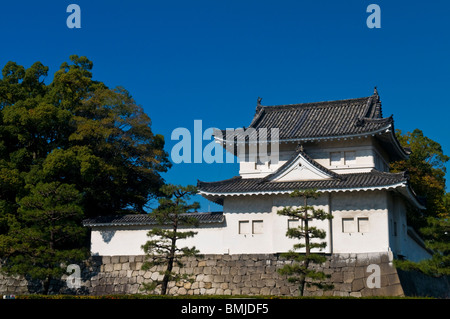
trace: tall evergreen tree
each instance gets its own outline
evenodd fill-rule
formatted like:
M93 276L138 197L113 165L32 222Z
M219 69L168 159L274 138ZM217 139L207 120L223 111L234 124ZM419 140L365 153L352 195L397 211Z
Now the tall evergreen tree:
M450 275L450 227L449 223L450 211L450 193L446 193L446 178L445 180L446 169L445 164L449 161L450 157L444 154L443 150L440 144L424 135L421 130L416 129L411 132L403 133L398 129L396 134L403 147L410 147L412 152L408 159L395 162L391 164L391 171L395 172L400 171L408 171L411 177L410 182L413 189L417 195L424 198L426 203L426 209L423 213L416 210L407 209L408 222L420 232L425 241L425 245L432 253L432 258L418 262L414 262L407 260L396 260L395 262L397 267L407 270L417 270L432 276Z
M410 180L411 186L418 196L425 198L426 202L426 207L425 216L430 216L439 218L444 217L449 217L449 213L446 208L444 202L446 183L445 175L446 169L445 164L449 161L450 157L444 154L442 146L437 142L424 135L421 130L416 129L411 132L404 133L397 129L396 135L402 146L410 148L412 152L408 159L398 161L391 163L390 168L392 172L408 171L410 175ZM416 212L410 211L408 217L413 226L419 228L426 225L426 218L424 219L422 214Z
M52 227L38 221L38 215L46 216L51 211L58 211L59 207L44 206L39 209L27 207L31 197L41 196L44 201L45 195L38 193L50 185L61 192L78 192L72 203L65 201L63 205L77 207L77 214L64 217L65 223L77 222L80 227L82 218L125 213L145 213L148 201L160 195L159 189L165 183L160 174L172 166L164 149L164 137L152 132L150 119L124 88L109 88L103 83L92 79L93 63L85 57L72 55L69 62L64 62L55 74L51 83L47 85L45 81L49 68L36 61L28 70L14 62L9 62L3 67L0 83L0 258L3 262L3 269L12 274L34 274L38 277L43 278L23 265L38 265L51 270L50 262L35 261L39 258L51 255L63 264L69 256L62 252L67 248L80 249L88 247L89 239L86 232L77 233L72 242L60 240L53 247L52 253L37 248L39 240L31 246L36 248L32 253L24 250L31 231L50 236ZM58 226L61 232L74 230ZM37 221L32 226L31 213Z
M160 189L165 196L159 199L159 206L154 210L151 213L159 225L148 232L150 239L142 247L146 255L142 269L147 270L155 266L166 268L159 273L164 276L161 281L155 281L150 284L144 284L144 288L151 291L161 284L161 295L167 294L168 284L170 281L189 280L189 274L183 274L173 271L173 266L183 267L181 257L198 256L199 251L194 247L178 247L178 241L184 239L195 236L196 232L192 231L180 231L180 228L188 226L193 227L198 226L198 219L190 216L189 211L199 209L198 201L190 204L187 202L197 191L196 187L190 185L186 186L169 185L165 185Z
M294 263L285 265L277 271L283 275L288 275L288 282L295 282L299 284L299 295L304 296L305 287L313 285L325 290L333 288L333 286L323 282L330 277L323 272L312 269L310 264L321 264L326 261L326 257L322 254L312 253L312 249L324 249L326 246L326 242L318 242L313 239L323 239L327 236L325 231L309 224L314 220L320 220L331 219L332 215L327 213L321 209L317 209L307 203L309 199L316 199L321 195L315 190L306 190L302 191L296 190L290 194L291 197L303 199L303 203L300 203L301 206L295 207L286 207L278 211L277 213L300 221L299 226L295 228L289 228L286 233L286 237L297 239L302 242L293 245L293 249L287 253L281 255ZM304 248L306 253L299 253L298 250Z
M44 294L48 294L51 280L58 279L65 272L64 263L66 267L70 263L77 263L88 256L88 250L80 246L87 231L81 224L83 213L80 205L81 195L74 186L57 182L50 183L40 183L31 189L30 194L22 198L18 203L19 207L17 217L10 226L15 235L0 238L7 241L2 244L4 250L2 254L6 261L2 266L1 270L9 273L27 275L35 279L42 279L44 288Z

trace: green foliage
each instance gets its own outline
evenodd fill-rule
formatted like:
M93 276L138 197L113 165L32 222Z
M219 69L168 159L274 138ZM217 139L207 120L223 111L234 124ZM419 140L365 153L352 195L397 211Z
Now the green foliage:
M409 147L412 152L408 159L391 163L391 171L394 172L408 171L410 175L410 185L417 195L426 199L426 216L439 217L449 217L449 212L445 207L443 199L445 195L445 178L446 170L445 163L449 161L450 157L444 154L440 144L425 136L421 130L415 129L412 133L408 131L405 135L398 129L396 133L398 139L403 147ZM410 212L409 217L412 224L418 228L424 226L423 217L415 212Z
M440 144L425 136L421 130L416 129L412 132L404 134L398 129L396 133L399 140L403 147L410 147L412 152L408 160L403 160L395 162L391 164L391 172L408 171L410 174L410 184L417 195L426 198L426 212L420 212L413 210L408 210L408 221L414 228L418 229L425 240L426 247L431 250L433 254L431 259L421 261L417 263L405 260L396 260L396 266L405 270L417 270L431 276L450 275L450 260L449 256L450 246L450 228L449 224L450 210L450 193L446 193L445 179L446 169L445 164L449 161L450 157L444 154Z
M322 255L310 252L313 249L324 249L326 246L326 242L322 242L312 241L315 239L323 239L327 236L325 231L309 224L313 220L320 220L331 219L333 216L321 209L317 209L307 204L309 199L316 199L321 195L315 190L305 190L303 191L295 190L289 196L303 199L303 205L296 207L286 207L278 211L277 213L300 221L300 225L296 228L291 228L287 230L286 235L287 237L305 241L294 244L293 249L287 253L282 254L282 257L292 261L292 264L287 264L277 271L283 275L287 275L289 282L299 283L299 294L303 297L305 285L306 287L313 285L325 290L332 289L334 286L323 282L330 276L322 272L310 268L311 264L316 264L320 265L326 261L326 257ZM305 247L305 255L295 251Z
M62 262L77 262L88 256L88 251L78 246L85 236L86 230L80 225L83 214L80 204L81 196L74 186L57 182L50 183L40 183L31 189L29 195L22 198L18 203L19 208L16 216L10 218L10 226L15 236L4 236L0 238L7 242L1 242L1 253L7 261L2 265L1 270L10 273L26 274L34 278L44 280L45 293L48 292L49 283L52 278L59 278L64 272L64 268L60 266Z
M432 258L420 261L421 262L414 262L406 260L396 260L395 262L397 267L404 270L416 270L428 275L437 277L444 275L450 275L450 224L448 218L440 218L430 217L426 220L428 221L428 226L421 229L421 231L428 239L425 241L426 247L430 249L433 253Z
M180 186L168 184L160 188L165 197L160 198L158 208L154 209L151 213L158 222L158 226L150 230L147 235L151 238L141 247L146 254L144 263L142 269L147 270L153 267L165 268L165 270L159 272L164 278L160 281L156 280L149 284L144 284L144 289L149 290L153 290L159 285L161 285L161 295L167 294L167 286L169 281L191 280L189 274L183 274L173 271L173 265L183 268L182 257L199 256L199 251L194 247L177 247L178 240L195 236L197 232L189 231L180 231L179 228L187 226L194 227L198 226L198 220L189 215L189 211L198 209L200 205L196 202L191 204L187 203L191 196L197 193L196 187L190 185L186 186Z
M126 213L144 213L148 201L160 195L159 189L165 183L160 174L171 166L164 148L164 137L152 133L150 119L124 88L109 89L104 83L92 80L93 63L86 58L72 55L69 62L64 62L49 85L43 83L49 68L36 61L28 70L14 62L9 62L3 67L0 83L0 257L4 262L4 268L12 274L30 275L41 278L54 267L48 266L51 262L40 259L65 261L71 256L65 252L66 247L83 250L89 243L87 233L74 228L58 226L60 232L74 237L72 242L60 239L52 251L38 248L31 244L30 238L49 236L51 227L37 221L53 210L63 214L62 207L53 207L47 202L38 209L30 210L32 198L54 200L58 203L59 198L47 197L41 193L44 187L53 187L63 193L78 193L60 205L71 206L77 213L63 218L67 226L75 221L81 230L81 219L102 215ZM23 252L21 256L17 253L12 257L12 251ZM32 253L26 253L25 248L34 249ZM36 222L32 227L30 218L34 218ZM29 267L33 263L35 270ZM57 272L48 275L56 276Z

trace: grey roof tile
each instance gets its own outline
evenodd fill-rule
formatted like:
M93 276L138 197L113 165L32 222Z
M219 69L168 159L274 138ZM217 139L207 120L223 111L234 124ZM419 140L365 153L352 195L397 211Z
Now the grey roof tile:
M100 216L93 218L83 220L83 225L88 227L109 226L119 226L142 225L158 225L157 221L150 212L149 214L134 214L122 215ZM197 218L200 224L220 223L224 221L224 217L222 212L208 212L206 213L193 213L181 214Z
M206 182L198 181L197 186L200 193L205 192L211 194L242 193L251 192L282 191L292 191L296 189L309 189L313 188L318 190L337 189L364 188L372 187L391 186L408 180L407 173L393 173L381 172L373 169L371 172L363 173L340 174L338 178L334 178L323 180L293 181L285 182L267 181L263 178L253 178L245 179L240 176L225 180L216 182Z
M301 139L353 135L374 132L389 126L393 121L392 117L384 118L381 117L381 103L378 94L367 97L342 100L308 103L286 105L266 106L258 105L256 111L254 118L248 128L255 128L255 135L250 135L250 138L257 138L260 129L267 129L268 140L270 140L271 128L279 128L279 140ZM227 131L222 129L222 136L226 137ZM237 134L238 138L245 138L243 134Z

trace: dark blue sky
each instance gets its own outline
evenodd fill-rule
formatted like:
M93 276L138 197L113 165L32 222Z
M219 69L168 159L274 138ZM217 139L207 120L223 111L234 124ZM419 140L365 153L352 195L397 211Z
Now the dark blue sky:
M257 97L261 96L265 105L285 104L361 97L371 95L377 85L383 104L383 116L394 114L395 127L408 132L420 127L427 136L442 144L445 154L450 155L449 117L450 103L448 96L450 84L450 1L314 0L307 1L221 0L197 1L138 1L86 0L24 1L1 1L0 8L0 28L1 36L0 67L11 60L28 67L37 60L48 66L52 75L73 54L84 55L94 62L93 76L111 87L124 86L151 117L153 131L166 136L167 152L177 141L170 141L171 132L179 126L193 131L194 120L203 120L203 127L235 128L249 125L254 115ZM164 176L169 183L196 184L197 179L208 181L226 179L238 174L238 164L177 164ZM81 6L81 29L68 29L66 8L71 2ZM381 7L381 29L368 29L366 8L373 2ZM201 201L203 211L208 209L208 201ZM211 204L211 209L221 209Z

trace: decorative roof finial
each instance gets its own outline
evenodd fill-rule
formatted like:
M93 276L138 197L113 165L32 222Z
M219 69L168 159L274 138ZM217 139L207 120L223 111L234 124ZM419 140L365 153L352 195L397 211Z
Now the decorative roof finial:
M378 95L377 86L375 86L374 89L374 95Z
M261 104L262 98L260 97L258 97L257 102L257 106L261 106Z

